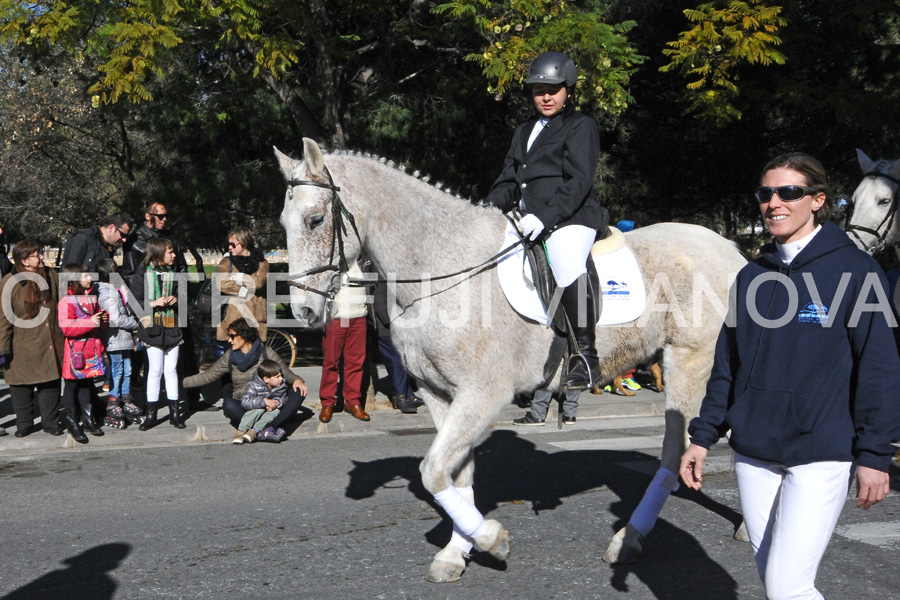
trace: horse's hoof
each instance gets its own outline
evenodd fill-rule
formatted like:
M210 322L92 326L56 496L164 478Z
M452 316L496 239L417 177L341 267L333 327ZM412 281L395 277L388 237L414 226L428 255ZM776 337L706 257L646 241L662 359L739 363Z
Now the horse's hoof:
M477 550L488 553L499 561L506 561L510 553L510 540L508 531L504 529L498 521L490 519L485 521L487 529L484 535L480 536L474 540L474 545Z
M601 559L605 562L612 564L627 564L637 562L642 554L642 543L643 537L634 527L629 524L624 528L617 532L612 539L606 552Z
M740 526L736 531L733 537L737 541L746 542L750 542L749 534L746 527L746 523L742 522Z
M466 567L468 555L460 549L450 545L441 550L435 557L426 576L427 581L436 583L453 582L459 580Z

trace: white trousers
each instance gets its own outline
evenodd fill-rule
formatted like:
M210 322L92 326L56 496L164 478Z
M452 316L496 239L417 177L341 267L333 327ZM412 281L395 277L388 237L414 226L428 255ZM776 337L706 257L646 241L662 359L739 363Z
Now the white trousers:
M742 511L759 572L769 600L796 599L823 599L815 587L817 570L846 500L854 468L851 462L826 461L790 467L750 458L735 453L735 467Z
M151 346L147 348L148 371L146 385L146 397L148 403L153 403L158 401L160 393L160 381L163 375L165 378L167 400L178 401L178 380L176 367L178 362L179 346L175 346L167 350Z
M566 287L573 283L581 274L586 273L586 263L597 234L597 230L581 225L568 225L555 230L546 240L546 244L550 265L558 287Z

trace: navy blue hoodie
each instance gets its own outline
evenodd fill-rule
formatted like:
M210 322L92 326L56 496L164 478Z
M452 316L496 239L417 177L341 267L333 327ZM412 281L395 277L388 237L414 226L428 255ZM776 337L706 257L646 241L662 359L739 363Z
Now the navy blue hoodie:
M782 262L773 242L761 248L761 257L741 270L732 290L732 308L718 338L714 366L699 416L690 422L691 442L707 449L731 428L730 446L745 456L790 466L821 461L856 461L861 465L888 472L893 451L891 440L900 437L900 358L887 320L890 316L886 279L876 262L853 244L840 228L828 221L788 266Z

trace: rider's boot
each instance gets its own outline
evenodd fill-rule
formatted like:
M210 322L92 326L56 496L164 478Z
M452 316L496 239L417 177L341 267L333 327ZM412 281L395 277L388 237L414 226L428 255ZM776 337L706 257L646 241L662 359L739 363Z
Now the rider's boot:
M572 355L569 362L569 368L565 384L571 390L588 389L600 381L600 367L596 345L596 331L597 315L594 304L595 291L589 276L586 272L564 289L561 298L561 304L569 320L577 349L572 349ZM579 288L583 288L584 294Z

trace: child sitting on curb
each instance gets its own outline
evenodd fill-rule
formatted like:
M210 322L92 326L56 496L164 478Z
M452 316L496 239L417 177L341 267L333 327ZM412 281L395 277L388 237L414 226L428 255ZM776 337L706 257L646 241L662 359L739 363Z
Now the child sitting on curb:
M234 444L251 443L257 440L278 443L284 438L285 432L282 428L274 429L268 425L278 416L281 407L287 399L287 391L280 365L273 360L265 360L260 363L256 373L246 386L241 399L241 405L247 411L241 420L233 442Z

